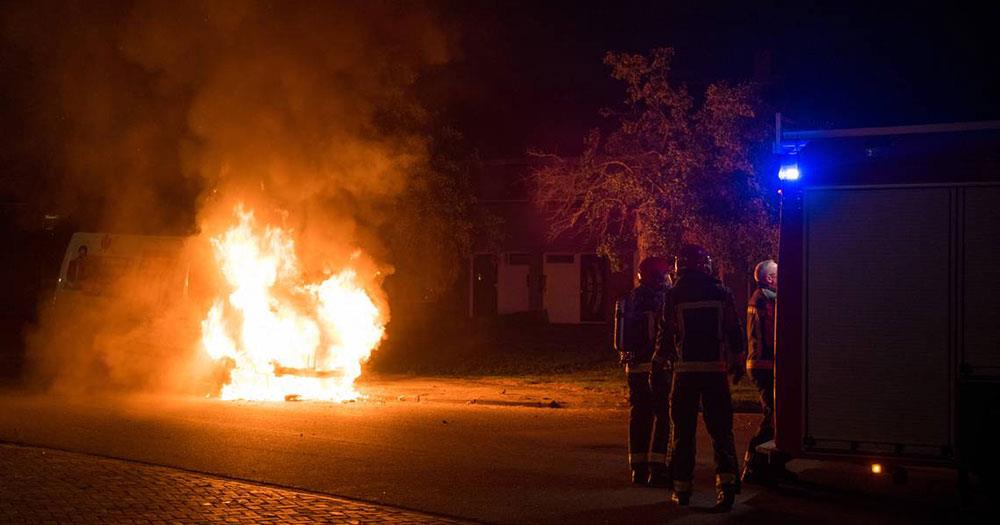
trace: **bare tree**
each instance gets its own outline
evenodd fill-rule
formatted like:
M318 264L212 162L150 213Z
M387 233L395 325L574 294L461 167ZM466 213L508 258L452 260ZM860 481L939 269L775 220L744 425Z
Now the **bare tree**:
M536 202L550 223L549 237L583 236L599 244L599 251L620 268L623 256L637 251L639 255L675 253L681 242L697 242L712 250L727 271L746 268L754 258L773 253L776 233L754 171L752 153L767 133L760 118L753 85L714 83L695 96L683 85L671 82L669 74L674 50L662 47L647 54L607 53L604 62L612 68L612 76L625 84L626 97L623 109L601 111L613 126L609 133L594 129L585 136L583 154L573 159L537 152L533 154L549 159L534 172Z

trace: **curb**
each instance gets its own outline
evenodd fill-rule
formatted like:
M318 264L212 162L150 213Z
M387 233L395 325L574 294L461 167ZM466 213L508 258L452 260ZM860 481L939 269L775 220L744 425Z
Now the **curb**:
M540 401L536 402L524 402L489 399L474 398L467 401L466 404L473 405L516 407L545 408L557 409L565 407L565 404L559 402L554 400L547 402Z

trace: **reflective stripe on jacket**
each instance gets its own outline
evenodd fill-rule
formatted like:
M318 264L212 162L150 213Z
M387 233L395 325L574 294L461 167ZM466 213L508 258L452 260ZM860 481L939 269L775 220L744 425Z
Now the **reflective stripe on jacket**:
M737 316L732 293L716 279L697 271L684 271L680 276L672 289L667 293L654 361L664 359L674 362L674 372L725 372L736 367L742 367L745 356L745 339Z

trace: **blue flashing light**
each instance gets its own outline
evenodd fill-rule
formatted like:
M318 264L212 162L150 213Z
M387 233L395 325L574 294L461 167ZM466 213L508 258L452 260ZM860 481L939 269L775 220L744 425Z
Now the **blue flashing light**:
M796 159L782 161L778 174L778 178L783 181L797 181L800 177L800 172Z

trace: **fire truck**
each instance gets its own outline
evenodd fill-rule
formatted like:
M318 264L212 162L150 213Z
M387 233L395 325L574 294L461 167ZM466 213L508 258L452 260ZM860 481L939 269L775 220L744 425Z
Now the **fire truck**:
M1000 433L1000 175L1000 122L988 122L806 131L784 131L777 116L775 146L780 161L781 213L779 258L780 288L776 314L776 439L757 449L780 461L798 458L868 463L873 473L892 473L897 482L905 480L908 466L926 465L956 468L960 487L968 487L969 471L997 472Z

